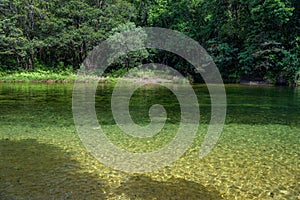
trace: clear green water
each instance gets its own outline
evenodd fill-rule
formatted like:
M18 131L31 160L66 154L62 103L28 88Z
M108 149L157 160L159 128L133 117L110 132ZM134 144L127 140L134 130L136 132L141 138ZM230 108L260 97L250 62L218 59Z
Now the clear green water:
M132 174L114 170L98 162L94 157L87 153L76 132L72 116L72 85L52 84L0 84L0 199L186 199L300 199L300 88L260 87L251 87L235 85L226 86L228 101L228 111L224 131L213 151L207 157L200 159L197 155L207 129L207 123L210 116L210 100L205 86L201 85L193 86L199 99L201 115L201 124L196 139L191 147L183 156L170 166L151 173ZM107 84L99 85L96 98L96 106L99 121L103 126L109 138L119 146L133 152L148 151L158 149L166 144L176 133L180 117L178 102L172 93L161 87L146 86L137 91L131 99L131 113L136 123L145 124L149 123L148 110L150 105L158 103L164 105L168 113L167 123L161 133L150 139L135 139L121 133L118 127L114 123L110 108L110 96L114 86Z

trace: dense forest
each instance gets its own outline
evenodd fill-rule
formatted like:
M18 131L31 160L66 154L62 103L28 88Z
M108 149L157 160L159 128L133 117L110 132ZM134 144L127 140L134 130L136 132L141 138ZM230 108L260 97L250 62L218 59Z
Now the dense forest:
M294 0L69 0L0 0L0 71L47 69L52 70L76 70L94 47L114 33L139 27L161 27L179 31L199 42L212 56L222 75L225 82L237 82L241 80L262 80L280 84L295 84L300 75L300 0ZM140 55L134 52L110 68L110 73L121 74L129 68L137 66L137 62L159 62L173 67L186 76L190 76L197 80L194 70L181 58L168 52L156 51L150 49ZM139 55L143 59L135 59Z

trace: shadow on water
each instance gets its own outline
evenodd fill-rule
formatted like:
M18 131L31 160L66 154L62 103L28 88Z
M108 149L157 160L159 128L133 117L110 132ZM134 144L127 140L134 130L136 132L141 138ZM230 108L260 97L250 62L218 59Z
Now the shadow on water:
M64 150L53 145L40 143L36 140L30 139L14 141L7 139L2 139L0 142L0 200L28 199L115 199L120 196L126 199L164 199L222 199L219 193L213 188L206 188L200 184L182 179L172 178L165 182L156 181L146 176L131 176L117 188L113 189L108 186L106 181L100 179L94 174L83 172L80 164L76 161ZM110 195L106 194L108 189Z
M113 191L114 194L120 196L125 195L126 199L139 199L148 200L152 199L163 200L168 200L170 199L175 200L190 199L205 200L209 200L213 199L218 200L223 199L219 193L213 188L206 188L202 185L194 182L182 179L176 178L172 178L165 182L161 182L153 180L146 176L135 176L131 177L119 187Z
M79 163L71 158L71 157L68 153L57 147L47 144L42 144L33 139L14 141L6 139L0 141L0 199L4 200L5 199L49 199L49 197L56 199L103 199L103 182L99 178L92 174L84 172L80 172L81 168Z

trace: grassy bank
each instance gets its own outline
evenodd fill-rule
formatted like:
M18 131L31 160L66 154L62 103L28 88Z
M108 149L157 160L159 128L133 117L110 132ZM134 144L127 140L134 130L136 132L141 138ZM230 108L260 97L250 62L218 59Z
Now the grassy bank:
M38 70L28 71L0 71L0 82L13 83L27 83L31 82L36 83L34 82L41 83L71 83L75 82L76 79L79 80L75 71L56 71L46 70L36 69ZM102 77L101 76L100 81L107 82L115 82L121 78L111 77ZM82 82L86 82L88 78L89 81L93 79L98 79L99 77L94 76L90 77L82 78Z
M106 77L89 76L80 78L77 77L77 71L56 71L37 69L32 71L0 71L0 82L13 83L27 83L31 82L35 83L74 83L76 79L85 82L98 79L101 82L116 82L122 78L124 74L121 75L112 73L107 75ZM164 82L167 80L171 82L180 82L180 80L174 80L174 77L169 75L165 72L152 72L154 71L142 72L134 71L125 79L132 80L139 79L139 81L153 82ZM300 79L296 81L295 86L300 86ZM189 78L189 82L193 83L193 80ZM160 73L159 77L156 73Z
M131 70L130 74L126 75L127 71L121 73L118 71L107 73L106 76L88 75L82 77L78 77L76 71L70 70L60 71L56 71L41 69L37 69L29 71L22 70L10 71L0 71L0 82L16 83L17 82L31 82L54 83L73 83L75 80L84 82L88 82L96 80L102 82L116 82L121 79L125 79L131 81L136 81L134 80L149 82L164 82L166 81L179 83L177 82L183 81L177 77L169 74L169 72L163 71L147 71Z
M70 82L74 82L76 78L76 74L73 72L67 71L61 72L57 72L48 70L44 70L36 69L38 70L30 71L6 71L0 72L0 81L3 82L42 82L55 83Z

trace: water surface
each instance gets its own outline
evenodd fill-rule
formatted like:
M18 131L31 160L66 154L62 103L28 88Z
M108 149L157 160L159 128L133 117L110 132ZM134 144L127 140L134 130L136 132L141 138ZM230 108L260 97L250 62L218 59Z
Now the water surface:
M194 89L198 97L201 115L201 124L194 143L185 154L170 166L151 173L127 173L111 169L99 162L87 152L80 140L75 129L72 113L72 93L73 85L53 84L8 84L0 83L0 199L162 199L300 199L300 171L299 167L300 151L300 88L272 87L254 87L234 85L226 85L228 109L225 127L216 147L208 156L202 159L198 158L198 152L205 135L210 117L210 99L206 87L202 85L195 85ZM166 88L148 85L136 91L130 101L130 112L134 121L139 124L144 125L150 122L148 114L149 107L154 104L163 104L168 114L167 122L161 133L152 138L146 139L137 139L122 133L114 121L111 111L110 102L113 85L109 84L100 84L97 89L96 102L96 108L99 121L111 141L123 148L133 152L146 152L156 150L168 143L175 136L180 120L180 108L176 97Z

